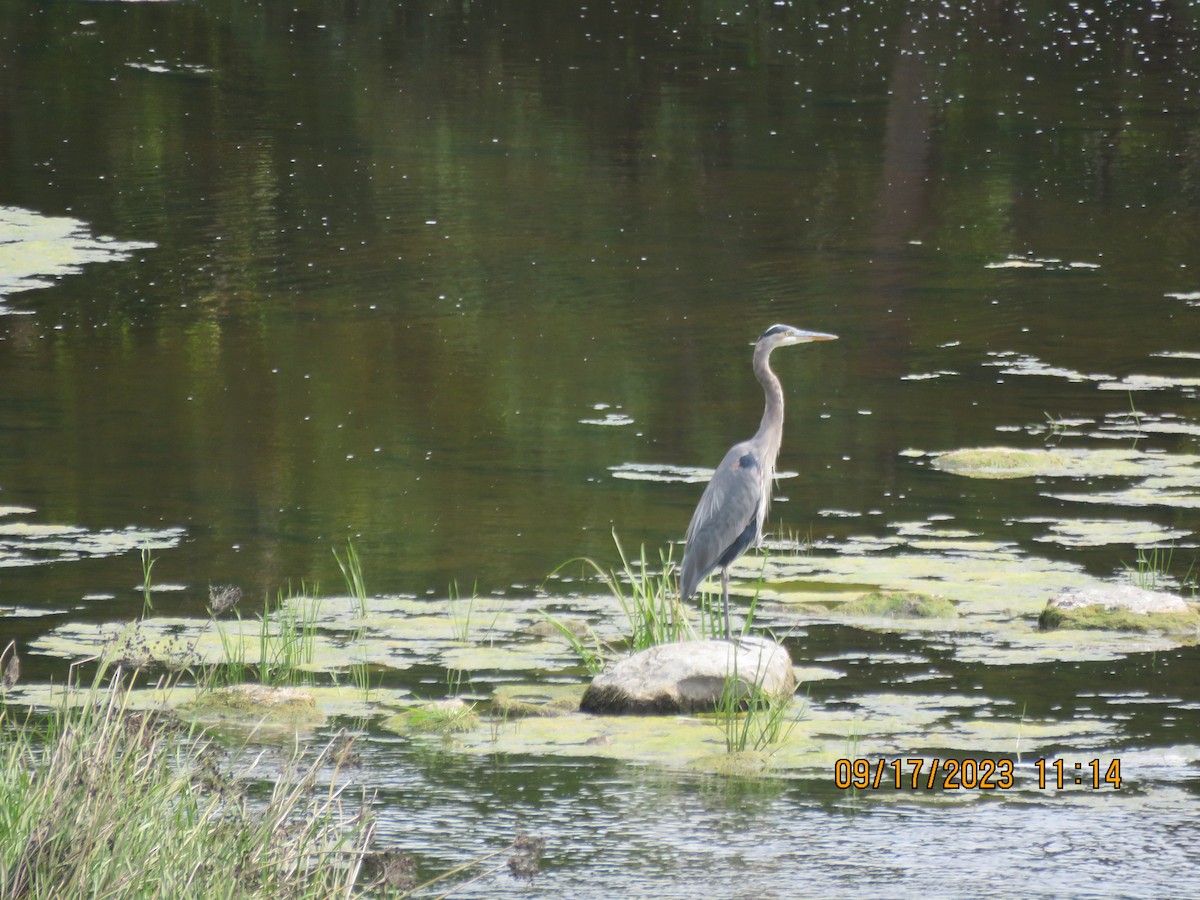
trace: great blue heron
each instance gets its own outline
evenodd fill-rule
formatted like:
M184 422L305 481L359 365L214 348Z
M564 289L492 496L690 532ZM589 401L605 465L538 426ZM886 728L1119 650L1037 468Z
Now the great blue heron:
M753 370L765 393L765 407L759 429L753 437L730 448L706 487L688 527L680 577L680 597L685 600L692 596L703 579L717 567L721 569L721 586L726 640L730 638L728 586L728 569L746 550L760 541L770 499L775 466L781 443L784 414L784 400L781 384L769 365L770 354L776 347L819 341L835 340L837 335L803 330L791 326L776 324L765 330L754 345Z

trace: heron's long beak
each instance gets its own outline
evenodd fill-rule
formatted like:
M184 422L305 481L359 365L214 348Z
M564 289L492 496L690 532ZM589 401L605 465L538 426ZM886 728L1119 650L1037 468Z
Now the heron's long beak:
M796 339L800 342L811 342L837 340L838 336L830 333L826 333L796 329Z

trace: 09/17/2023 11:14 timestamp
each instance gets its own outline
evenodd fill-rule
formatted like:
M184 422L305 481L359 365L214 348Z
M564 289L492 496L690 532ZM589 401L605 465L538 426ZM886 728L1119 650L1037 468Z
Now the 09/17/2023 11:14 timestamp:
M1018 773L1012 759L899 758L839 759L834 764L834 783L840 789L927 789L1008 790L1018 787ZM1104 788L1119 789L1121 785L1121 762L1118 757L1106 762L1097 758L1082 763L1061 759L1048 760L1043 758L1032 763L1039 791L1049 788L1060 790L1071 786L1097 790ZM1026 787L1031 786L1026 779L1021 779Z

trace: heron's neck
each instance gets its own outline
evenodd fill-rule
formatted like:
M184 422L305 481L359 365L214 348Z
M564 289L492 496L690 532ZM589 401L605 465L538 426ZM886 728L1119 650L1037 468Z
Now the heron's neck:
M781 444L784 415L784 400L782 388L779 380L769 366L769 352L756 352L754 359L754 369L756 377L763 386L765 397L765 408L756 438L766 450L766 454L772 470Z

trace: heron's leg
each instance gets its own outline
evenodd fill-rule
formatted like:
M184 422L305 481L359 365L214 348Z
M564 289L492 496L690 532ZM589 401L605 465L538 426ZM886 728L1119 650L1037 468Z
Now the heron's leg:
M729 578L728 568L721 568L721 581L723 605L724 618L725 640L730 640L731 635L729 609L729 594L728 590Z

